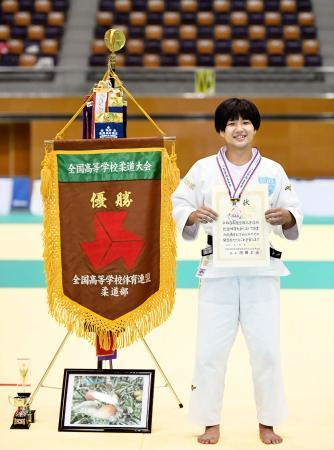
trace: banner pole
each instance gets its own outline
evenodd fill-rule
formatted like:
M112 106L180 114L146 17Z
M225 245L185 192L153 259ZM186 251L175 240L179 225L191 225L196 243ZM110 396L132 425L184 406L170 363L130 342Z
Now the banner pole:
M167 385L178 402L179 408L183 408L183 405L179 397L173 387L162 368L159 363L157 359L149 346L144 338L145 337L141 337L143 343L153 360L160 373L164 379Z
M70 332L67 332L61 343L55 353L47 368L41 378L39 382L29 398L28 402L27 402L29 406L31 405L37 393L41 387L44 387L43 384L44 381L51 369L58 356L70 335Z

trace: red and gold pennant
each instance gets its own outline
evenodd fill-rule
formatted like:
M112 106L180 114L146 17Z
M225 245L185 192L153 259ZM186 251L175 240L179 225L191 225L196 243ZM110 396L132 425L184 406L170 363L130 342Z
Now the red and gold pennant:
M177 169L164 147L162 139L137 139L58 141L48 143L42 171L42 190L44 206L44 219L45 267L50 310L53 316L70 330L94 342L96 332L103 347L108 349L111 334L114 347L120 348L131 343L167 319L173 307L175 284L175 235L172 217L170 196L177 182Z

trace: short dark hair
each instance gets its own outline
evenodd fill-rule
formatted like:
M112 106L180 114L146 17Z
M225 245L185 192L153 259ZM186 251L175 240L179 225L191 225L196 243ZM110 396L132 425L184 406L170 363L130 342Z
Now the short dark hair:
M221 103L217 108L215 112L215 128L218 133L225 130L228 120L237 120L240 115L243 119L250 120L253 125L255 130L258 130L260 126L261 120L260 114L256 105L252 102L246 99L233 98L229 98Z

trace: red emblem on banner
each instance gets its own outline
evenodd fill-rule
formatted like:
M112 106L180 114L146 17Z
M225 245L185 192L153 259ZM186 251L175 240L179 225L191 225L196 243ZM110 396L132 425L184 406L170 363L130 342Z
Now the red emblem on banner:
M144 246L144 241L141 237L123 227L123 224L129 213L125 211L115 212L97 212L94 217L95 237L95 241L91 242L81 242L80 244L84 253L95 270L100 270L119 258L122 258L127 268L132 269L135 265L138 258Z

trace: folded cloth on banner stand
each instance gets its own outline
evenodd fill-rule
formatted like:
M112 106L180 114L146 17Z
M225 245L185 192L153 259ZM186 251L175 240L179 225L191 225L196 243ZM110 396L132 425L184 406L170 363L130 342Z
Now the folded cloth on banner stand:
M171 194L175 188L177 168L171 160L161 138L141 138L135 139L116 139L47 141L42 173L42 191L44 206L44 255L50 313L69 330L94 342L97 333L102 348L108 349L113 339L113 348L120 348L130 344L167 319L173 307L175 287L175 229L171 214Z
M113 360L117 358L117 349L113 350L112 350L114 346L113 344L113 340L111 332L110 335L110 345L108 349L103 349L100 344L98 337L97 335L96 338L96 353L97 359L98 361L109 360Z
M122 90L118 87L112 87L109 81L100 81L93 89L92 99L86 102L85 108L83 110L83 133L82 135L84 139L95 138L103 139L110 138L126 138L127 110L127 101L124 99Z

